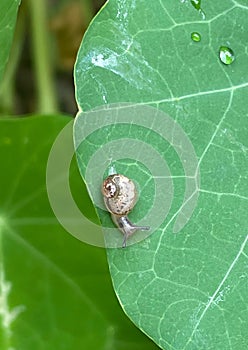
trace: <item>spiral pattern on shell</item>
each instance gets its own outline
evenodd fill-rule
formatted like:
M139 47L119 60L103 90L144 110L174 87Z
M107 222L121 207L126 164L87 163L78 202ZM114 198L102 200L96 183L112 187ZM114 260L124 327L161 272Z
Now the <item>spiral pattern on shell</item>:
M102 192L104 197L104 201L107 208L110 213L121 216L126 215L132 210L136 202L137 193L136 192L135 186L132 180L121 174L115 174L107 177L104 181L102 187Z

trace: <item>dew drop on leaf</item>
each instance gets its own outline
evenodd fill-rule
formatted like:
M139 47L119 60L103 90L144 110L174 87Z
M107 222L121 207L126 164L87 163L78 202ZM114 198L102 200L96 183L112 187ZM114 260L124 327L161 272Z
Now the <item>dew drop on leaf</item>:
M219 55L221 62L222 62L227 65L231 64L235 59L234 53L233 50L228 47L224 46L221 46L219 50Z
M191 4L195 7L195 9L199 10L197 11L201 10L201 0L191 0Z
M201 40L201 35L197 32L192 32L191 35L191 39L196 42L200 42Z
M191 3L196 10L201 14L203 20L205 20L206 16L204 11L202 10L201 5L201 0L191 0Z

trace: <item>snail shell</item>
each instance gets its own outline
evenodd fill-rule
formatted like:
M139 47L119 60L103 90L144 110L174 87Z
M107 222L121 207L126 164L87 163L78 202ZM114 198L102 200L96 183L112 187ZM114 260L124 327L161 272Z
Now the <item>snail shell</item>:
M104 197L104 201L107 208L110 213L114 215L121 216L127 215L133 208L135 204L137 199L137 195L136 191L135 186L132 180L121 174L115 174L107 177L104 181L102 187L102 192Z
M122 247L126 247L127 239L131 236L138 230L149 230L151 227L143 226L138 226L131 223L127 216L127 215L133 208L137 200L137 195L136 191L135 186L132 180L121 174L115 174L107 177L103 182L102 187L102 191L104 198L105 205L108 210L111 214L113 220L116 225L124 235L124 239Z

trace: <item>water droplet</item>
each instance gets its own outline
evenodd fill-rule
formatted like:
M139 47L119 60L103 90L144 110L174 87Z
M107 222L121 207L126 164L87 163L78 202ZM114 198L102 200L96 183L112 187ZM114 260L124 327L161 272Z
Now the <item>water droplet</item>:
M197 32L192 32L191 35L191 39L196 42L200 42L201 40L201 35Z
M191 3L196 10L201 14L203 20L205 20L206 16L204 11L202 10L201 5L201 0L191 0Z
M201 0L191 0L191 4L195 7L195 9L199 10L197 11L201 10Z
M199 12L201 15L203 20L207 19L206 18L205 12L201 9L200 8Z
M232 63L235 59L234 53L233 50L228 47L224 46L221 46L219 50L219 55L220 59L224 64L228 65Z

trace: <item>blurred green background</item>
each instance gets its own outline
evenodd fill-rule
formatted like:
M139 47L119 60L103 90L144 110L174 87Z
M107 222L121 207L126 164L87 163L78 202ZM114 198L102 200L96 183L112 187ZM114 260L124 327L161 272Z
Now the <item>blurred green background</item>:
M104 0L23 0L19 9L13 43L5 75L0 87L0 115L24 115L36 112L43 113L55 113L59 112L71 115L75 115L77 108L74 95L73 74L73 68L77 52L83 36L91 20L105 2Z

